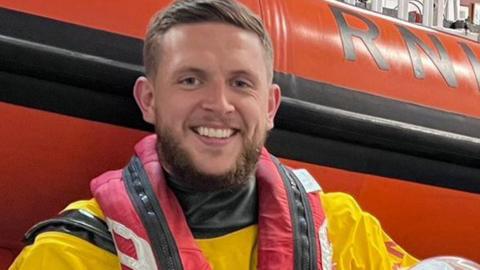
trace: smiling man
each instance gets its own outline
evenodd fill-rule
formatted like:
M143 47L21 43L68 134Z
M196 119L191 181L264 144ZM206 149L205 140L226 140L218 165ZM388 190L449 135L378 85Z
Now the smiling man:
M261 21L245 7L233 1L219 0L185 0L176 2L154 17L149 27L144 46L145 75L136 80L134 95L145 121L155 125L156 134L146 137L136 145L133 157L124 169L107 172L90 182L94 199L72 203L55 218L37 224L26 235L27 245L9 269L135 269L324 269L397 269L410 266L418 262L394 243L383 231L375 218L361 210L350 196L338 193L325 194L308 172L291 170L285 167L263 147L268 131L273 128L273 120L280 103L280 88L273 82L273 53L271 41Z
M155 125L158 138L158 152L165 169L189 187L199 190L213 190L241 185L246 183L253 171L268 130L273 127L273 119L280 102L280 91L278 86L272 83L272 50L270 44L265 50L261 41L255 33L235 26L219 22L186 23L173 27L160 36L163 30L158 33L150 33L148 37L154 43L152 47L156 51L158 60L146 66L147 77L139 78L135 86L135 96L146 121ZM264 34L265 44L269 44L268 37Z

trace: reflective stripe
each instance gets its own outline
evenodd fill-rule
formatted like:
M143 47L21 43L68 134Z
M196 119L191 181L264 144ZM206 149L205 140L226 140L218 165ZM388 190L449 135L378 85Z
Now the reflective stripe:
M156 263L151 247L148 242L137 235L131 230L124 225L107 217L106 221L110 231L128 240L131 240L134 246L136 254L138 259L129 256L117 249L117 254L120 260L121 264L126 266L134 270L158 270ZM115 238L113 238L116 246Z
M333 266L333 249L330 241L328 237L328 233L327 229L328 225L328 221L325 217L324 221L320 227L319 231L318 231L321 249L322 266L322 270L330 270L334 269Z
M322 192L322 190L320 186L316 180L307 170L302 168L303 169L295 169L291 170L303 186L305 190L307 193L314 192Z

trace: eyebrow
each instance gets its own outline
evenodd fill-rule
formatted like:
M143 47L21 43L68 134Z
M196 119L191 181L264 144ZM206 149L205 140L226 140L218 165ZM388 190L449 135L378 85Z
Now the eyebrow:
M188 66L184 66L174 72L174 77L178 76L185 73L192 73L204 78L207 76L207 72L206 71L199 68L192 67Z
M230 75L237 76L245 76L255 81L258 81L259 78L258 77L254 72L251 72L251 70L247 70L244 69L240 70L235 70L231 72L230 73L229 71Z
M200 78L204 78L208 77L208 73L206 70L199 68L191 66L184 66L182 67L181 67L173 73L173 77L177 77L183 74L194 74L200 77ZM254 81L255 83L259 81L258 77L253 70L249 69L240 69L238 70L228 71L229 76L245 76Z

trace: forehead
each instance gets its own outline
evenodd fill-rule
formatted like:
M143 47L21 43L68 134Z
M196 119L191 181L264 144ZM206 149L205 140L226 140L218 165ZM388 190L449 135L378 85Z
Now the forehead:
M175 26L168 30L161 38L161 62L164 60L170 64L174 64L180 61L205 61L210 58L218 61L222 60L223 62L234 61L245 64L256 65L260 69L260 65L265 65L265 53L260 39L255 33L229 24L212 22L202 23L183 24Z
M176 25L169 29L164 35L163 42L170 42L175 41L179 42L196 40L200 42L205 41L208 43L215 43L219 41L232 41L241 42L240 46L244 43L252 43L261 47L261 42L259 37L253 32L230 24L218 22L205 22L201 23L189 23ZM230 46L235 46L236 44L231 43Z

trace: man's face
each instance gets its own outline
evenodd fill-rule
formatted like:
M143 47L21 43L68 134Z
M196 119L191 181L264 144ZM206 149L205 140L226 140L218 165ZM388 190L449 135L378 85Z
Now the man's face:
M147 121L154 123L160 139L159 154L167 170L175 172L175 158L181 158L180 163L188 162L197 173L213 177L230 174L241 167L253 157L255 163L260 149L264 142L268 130L273 127L273 119L280 101L280 92L277 85L272 85L268 78L264 52L260 40L255 34L230 25L219 23L199 23L174 26L161 39L160 60L153 82L144 82L152 89L153 95L152 110L143 113ZM165 151L177 152L166 154Z

